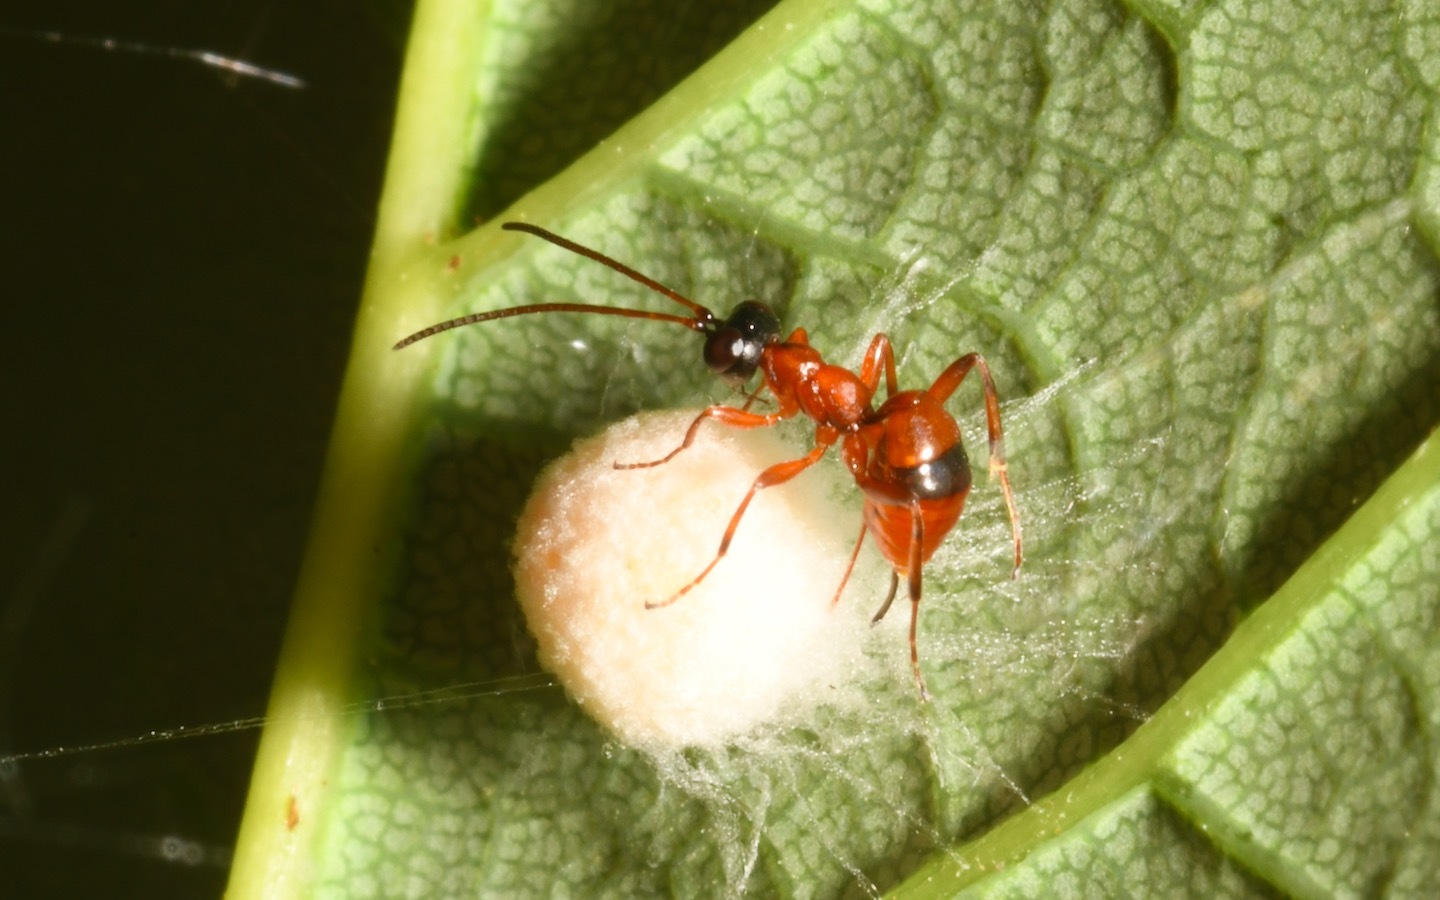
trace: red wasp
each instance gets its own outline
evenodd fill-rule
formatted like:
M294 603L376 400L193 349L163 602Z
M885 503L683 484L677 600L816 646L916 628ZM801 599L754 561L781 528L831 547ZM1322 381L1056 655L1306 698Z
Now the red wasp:
M801 412L815 422L815 447L805 456L773 465L760 473L732 516L714 559L691 581L666 600L646 603L648 609L669 606L705 579L726 554L747 507L759 490L786 483L817 462L836 441L842 442L842 458L865 497L864 521L848 566L833 600L837 603L852 572L867 530L892 568L891 590L871 622L878 622L892 606L901 578L906 578L913 612L909 636L913 674L922 699L928 699L915 645L923 567L958 520L971 485L970 467L956 420L943 406L973 368L981 370L989 442L989 471L1000 483L1009 515L1014 546L1014 576L1023 561L1020 527L1004 456L998 394L984 358L973 352L954 361L926 391L898 391L893 350L885 334L876 334L866 351L859 374L824 361L800 327L781 340L779 319L770 308L756 301L743 301L723 321L709 309L608 256L531 224L507 221L501 228L527 233L606 266L687 308L691 316L580 303L539 303L457 317L420 330L393 345L397 350L441 332L462 326L533 313L576 312L673 322L705 335L703 358L710 369L736 386L743 386L758 369L778 408L767 415L748 410L759 391L741 408L718 404L705 409L693 420L681 444L664 458L648 462L614 465L621 470L663 465L691 445L706 419L737 428L770 427ZM877 410L873 401L883 372L888 397Z

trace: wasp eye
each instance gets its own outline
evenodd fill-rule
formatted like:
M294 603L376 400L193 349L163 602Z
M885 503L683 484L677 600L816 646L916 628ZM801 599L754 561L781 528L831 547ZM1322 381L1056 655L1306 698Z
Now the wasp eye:
M729 378L747 379L754 370L754 364L744 365L746 354L746 342L744 336L735 328L727 325L719 328L707 338L704 349L704 359L710 369L720 375ZM743 374L737 370L737 366L744 370Z

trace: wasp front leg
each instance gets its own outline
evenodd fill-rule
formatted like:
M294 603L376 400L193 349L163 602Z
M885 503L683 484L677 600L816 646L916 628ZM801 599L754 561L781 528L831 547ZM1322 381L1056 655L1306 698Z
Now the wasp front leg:
M783 410L774 414L762 415L724 405L715 405L705 409L692 421L681 444L664 457L654 461L635 463L615 463L613 468L621 470L648 468L665 464L692 445L702 424L709 418L728 426L745 429L773 426L794 414Z
M788 482L818 461L830 446L830 442L821 442L804 457L776 464L765 470L757 477L734 513L727 527L716 555L700 574L668 599L660 602L646 602L646 609L655 609L671 605L702 582L726 555L742 518L753 498L761 490Z

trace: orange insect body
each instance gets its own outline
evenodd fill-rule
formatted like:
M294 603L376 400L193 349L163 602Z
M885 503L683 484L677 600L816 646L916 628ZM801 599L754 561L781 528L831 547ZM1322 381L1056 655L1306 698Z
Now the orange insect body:
M881 553L903 577L916 567L912 557L913 507L919 512L922 528L918 564L927 562L959 519L971 485L970 465L953 418L939 419L927 406L938 405L921 392L909 391L889 399L876 414L878 421L864 437L871 437L867 467L855 477L865 497L865 519Z
M783 414L790 415L801 412L817 423L818 427L833 429L839 434L855 431L872 412L871 406L875 387L845 368L825 363L819 352L809 345L805 329L797 329L782 343L770 345L762 356L761 371Z
M735 384L744 384L758 369L778 408L771 414L750 412L756 394L742 408L715 404L696 416L679 447L658 461L614 465L622 470L663 465L691 445L706 419L737 428L767 427L801 413L815 423L815 447L805 456L773 465L759 474L733 514L714 559L693 580L663 602L647 602L647 609L669 606L702 581L725 556L749 503L760 490L787 482L818 461L833 444L841 442L843 460L865 497L864 524L834 599L837 603L851 574L867 530L892 569L890 593L872 620L878 622L888 610L904 577L912 607L910 646L913 674L922 699L929 699L919 665L916 637L923 568L961 516L972 478L957 422L943 406L973 367L982 374L990 450L989 470L999 480L1012 524L1015 573L1022 562L1020 527L1005 464L998 395L984 358L973 352L954 361L927 390L898 392L893 350L885 334L874 336L858 373L825 362L801 327L781 341L778 318L764 304L745 300L723 321L703 306L615 260L533 225L511 222L501 227L529 233L614 269L688 309L692 316L574 303L540 303L460 317L424 329L396 343L395 350L452 327L541 312L582 312L673 322L705 335L704 360L713 371ZM877 410L873 404L883 373L888 398Z
M910 504L898 505L878 501L868 494L864 511L866 525L882 556L891 564L899 578L904 579L930 559L961 516L968 487L956 494L938 501L917 502L913 511ZM914 540L914 515L918 511L922 533L919 541ZM919 553L912 556L914 547L919 547Z
M893 392L858 434L864 450L848 452L845 459L865 497L863 533L869 531L882 555L892 566L892 582L886 599L871 621L878 622L892 605L901 578L907 582L912 606L910 641L912 668L922 698L928 696L919 667L916 637L923 568L960 518L973 480L959 427L943 405L972 367L979 366L983 378L990 437L991 472L999 478L1011 518L1016 573L1022 562L1020 531L1003 455L1003 439L994 384L983 358L972 353L954 362L927 391Z

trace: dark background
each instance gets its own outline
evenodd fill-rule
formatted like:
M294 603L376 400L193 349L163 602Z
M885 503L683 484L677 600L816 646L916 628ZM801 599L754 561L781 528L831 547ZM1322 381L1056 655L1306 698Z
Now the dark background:
M154 730L263 715L360 293L394 102L407 10L328 0L217 2L67 2L6 4L0 15L0 282L7 326L0 402L5 498L0 507L0 756L135 737ZM0 892L7 896L217 896L223 889L259 730L252 728L228 734L86 751L59 758L0 763ZM307 86L295 91L181 60L46 43L32 29L214 51L298 75Z

